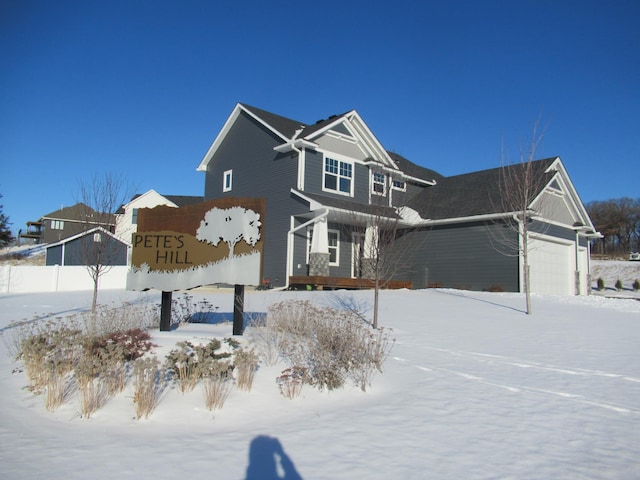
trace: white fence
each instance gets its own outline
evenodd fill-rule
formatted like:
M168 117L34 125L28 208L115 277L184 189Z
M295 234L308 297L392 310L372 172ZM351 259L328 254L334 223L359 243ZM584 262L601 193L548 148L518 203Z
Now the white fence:
M89 290L93 290L93 282L86 267L82 266L19 266L1 265L0 270L0 293L20 293ZM99 278L99 289L125 289L128 266L113 266Z

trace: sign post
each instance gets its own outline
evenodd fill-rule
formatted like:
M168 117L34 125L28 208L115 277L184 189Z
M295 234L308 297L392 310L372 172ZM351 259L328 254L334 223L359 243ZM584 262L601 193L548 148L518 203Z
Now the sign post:
M206 285L220 284L235 285L234 300L234 334L241 335L243 328L244 285L257 285L261 284L263 242L262 233L266 201L261 199L227 197L178 208L160 206L150 209L144 208L138 210L138 231L133 234L131 268L127 275L127 290L146 290L152 288L162 291L161 330L169 330L171 323L171 292ZM236 322L237 311L241 313Z
M244 325L243 321L244 317L244 292L245 288L244 285L235 285L234 290L234 302L233 325L233 335L242 335L244 330Z

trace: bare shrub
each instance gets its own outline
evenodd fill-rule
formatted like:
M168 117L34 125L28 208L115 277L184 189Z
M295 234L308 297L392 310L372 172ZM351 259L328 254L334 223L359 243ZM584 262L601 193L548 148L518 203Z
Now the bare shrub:
M106 403L109 396L107 387L103 381L98 375L101 370L100 360L98 356L92 354L89 350L79 360L75 368L75 376L79 394L80 404L80 412L82 417L88 418Z
M291 367L298 366L306 369L306 381L322 389L326 388L330 390L342 387L348 378L364 391L370 384L372 377L376 370L380 370L391 346L391 342L388 331L383 329L373 329L356 314L349 311L340 311L329 308L320 308L308 302L286 301L271 306L267 319L267 328L280 332L279 350L282 356Z
M158 306L147 302L138 304L128 303L117 306L112 306L98 305L95 312L84 312L79 315L79 319L84 325L85 330L89 335L96 336L101 336L110 334L116 332L124 332L138 329L143 330L147 330L157 324L159 316Z
M210 368L209 361L216 361L231 357L231 352L218 352L223 344L217 339L212 339L207 345L195 345L188 341L178 342L176 345L178 348L171 351L166 358L166 366L177 378L178 385L181 392L185 393L193 390L199 379L207 374ZM236 344L231 340L226 339L225 342L235 349Z
M250 391L252 387L253 381L258 364L258 355L252 350L240 350L236 352L234 359L234 364L237 375L236 382L238 390Z
M278 385L282 395L289 399L293 399L299 397L301 393L301 391L306 379L306 368L298 366L294 366L283 370L282 375L276 378L276 382Z
M280 343L282 342L283 338L282 332L276 329L268 328L264 325L261 326L255 325L246 330L246 334L252 344L256 347L260 357L266 366L275 366L279 360L280 354Z
M134 386L133 400L136 412L136 419L147 418L157 406L164 390L163 372L159 367L159 363L156 357L149 357L145 358L139 358L135 360L133 368L133 388Z
M210 358L202 364L203 376L203 392L205 401L205 405L208 410L221 409L229 395L233 384L231 373L233 369L233 365L229 362L224 362Z

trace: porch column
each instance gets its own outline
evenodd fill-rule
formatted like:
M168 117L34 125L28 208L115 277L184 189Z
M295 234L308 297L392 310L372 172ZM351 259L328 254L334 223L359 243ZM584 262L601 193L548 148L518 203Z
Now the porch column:
M326 216L315 223L313 233L309 258L309 276L329 276L329 262L330 258L328 240L328 230Z

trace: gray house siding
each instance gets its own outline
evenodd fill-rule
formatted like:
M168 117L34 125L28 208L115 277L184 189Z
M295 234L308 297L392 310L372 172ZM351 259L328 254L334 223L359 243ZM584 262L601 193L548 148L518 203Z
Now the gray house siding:
M330 196L334 196L338 198L345 198L345 195L330 192L323 190L324 157L322 153L312 150L305 150L305 164L304 191L306 192ZM352 200L362 203L369 203L369 168L359 163L355 163L353 173L353 197L348 197Z
M263 266L263 278L269 278L274 286L284 286L286 279L287 233L290 229L290 215L305 211L304 207L291 196L290 189L296 187L297 171L297 157L292 154L280 154L272 148L282 143L276 135L243 113L238 118L233 127L228 133L207 168L205 183L205 200L229 197L266 198L266 217L263 222L264 247ZM223 193L223 177L226 170L233 170L231 191Z
M460 225L434 227L429 229L422 229L408 232L396 248L405 248L407 240L411 245L410 263L399 269L398 278L410 278L415 288L425 288L429 286L440 286L448 288L461 288L475 290L485 290L498 285L506 291L519 291L518 258L499 254L491 244L488 228L500 228L495 225L489 226L480 222Z
M94 226L89 227L86 223L67 219L56 220L52 219L46 219L43 223L43 227L44 225L42 240L43 243L54 243L60 241L65 238L67 238L93 227ZM52 223L55 221L59 225L62 221L63 229L56 229L52 228Z
M47 248L45 265L49 266L56 265L75 266L96 264L98 261L103 265L127 265L127 245L116 239L102 232L100 245L96 246L93 239L94 233L90 233L66 242L62 244L52 246Z

